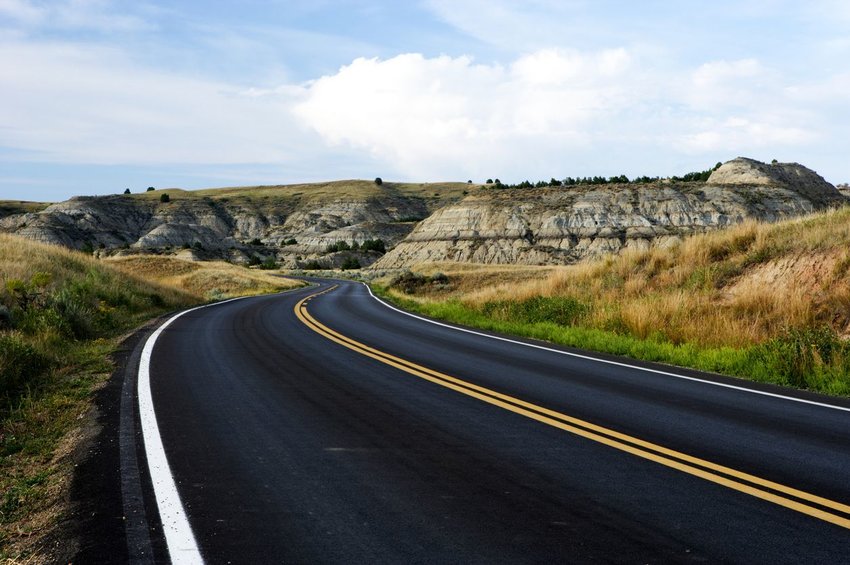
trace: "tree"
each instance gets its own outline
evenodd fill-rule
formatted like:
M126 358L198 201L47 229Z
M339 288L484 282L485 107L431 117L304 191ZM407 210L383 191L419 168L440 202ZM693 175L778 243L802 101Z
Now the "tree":
M149 186L146 191L148 192L156 190L155 189L155 188L151 186Z
M493 179L489 178L486 180L486 184L493 184Z
M384 183L383 182L381 177L376 177L374 181L375 184L379 186L380 186Z
M126 188L123 194L127 195L131 194L131 192L129 188Z
M170 200L170 198L168 194L167 193L163 193L160 197L160 202L163 203L168 203Z

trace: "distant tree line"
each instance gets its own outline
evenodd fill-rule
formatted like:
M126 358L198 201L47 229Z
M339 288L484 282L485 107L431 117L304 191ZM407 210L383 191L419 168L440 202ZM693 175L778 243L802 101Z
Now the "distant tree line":
M719 162L713 167L703 171L691 172L681 176L673 176L666 180L659 177L641 176L630 179L625 175L606 177L601 176L585 177L575 177L568 176L563 179L552 178L548 181L538 181L534 183L526 180L516 184L509 184L503 183L498 179L487 179L486 184L498 189L515 189L570 186L587 185L628 184L648 184L668 180L675 182L706 182L713 172L723 164Z
M326 247L326 253L331 253L343 251L375 251L381 253L386 253L386 249L385 242L380 239L366 240L362 243L353 242L350 244L344 241L339 241L335 243L331 244Z

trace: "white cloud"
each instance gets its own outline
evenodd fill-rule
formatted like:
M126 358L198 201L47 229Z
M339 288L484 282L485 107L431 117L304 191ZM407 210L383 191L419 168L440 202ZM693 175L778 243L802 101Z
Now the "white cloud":
M124 163L260 163L279 162L304 147L305 132L299 130L289 113L294 91L281 90L273 97L252 95L243 88L225 83L194 78L137 66L119 50L65 42L39 43L0 43L0 146L30 152L30 159L67 163L76 162L109 164Z
M305 86L305 99L295 107L295 114L332 144L346 144L383 158L408 176L477 172L532 158L553 160L557 154L586 142L596 120L613 120L635 102L634 93L642 89L634 86L629 54L623 49L586 54L574 51L544 50L520 58L508 66L475 64L470 58L443 56L429 59L414 53L386 59L358 59L332 76L323 77Z

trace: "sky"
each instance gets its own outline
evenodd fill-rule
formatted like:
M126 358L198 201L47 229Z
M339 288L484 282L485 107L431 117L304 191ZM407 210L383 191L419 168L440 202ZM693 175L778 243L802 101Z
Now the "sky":
M72 196L144 191L147 186L193 188L289 183L354 178L425 182L497 179L507 182L596 175L669 176L707 168L738 156L802 163L836 184L850 181L850 3L845 0L712 0L525 0L414 0L409 2L356 0L130 1L108 0L0 0L0 198L59 202Z

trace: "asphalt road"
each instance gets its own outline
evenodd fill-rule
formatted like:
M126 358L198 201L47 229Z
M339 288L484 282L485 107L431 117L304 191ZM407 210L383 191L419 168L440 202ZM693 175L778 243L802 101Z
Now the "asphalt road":
M150 359L150 389L158 431L188 527L201 557L208 563L610 563L842 563L850 556L850 406L847 402L709 375L601 356L604 362L466 332L416 319L381 304L361 283L321 282L321 286L278 295L239 300L186 313L161 331ZM182 518L151 487L165 471L158 462L150 473L149 437L135 436L140 495L134 496L132 471L122 470L125 514L142 516L127 521L127 560L191 560L164 535ZM336 283L337 287L297 307L301 300ZM641 369L671 372L693 380ZM129 423L144 426L136 413Z

